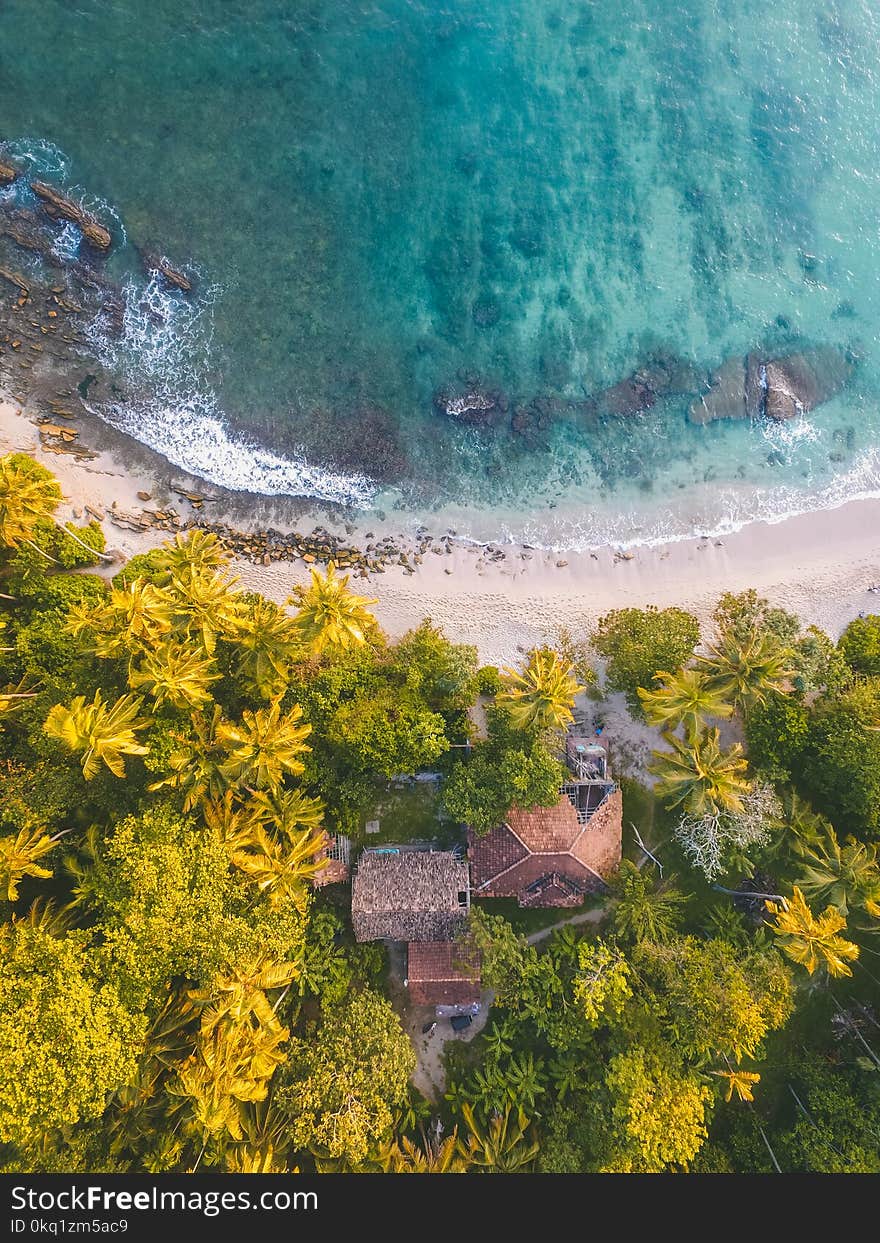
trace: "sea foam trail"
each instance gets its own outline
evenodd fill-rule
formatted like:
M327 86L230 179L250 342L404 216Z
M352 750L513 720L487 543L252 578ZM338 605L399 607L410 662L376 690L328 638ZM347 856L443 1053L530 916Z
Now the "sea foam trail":
M91 328L91 341L101 362L141 397L129 402L104 401L88 406L100 419L132 436L188 473L229 490L272 496L306 497L366 507L377 490L366 476L337 473L309 463L303 454L283 457L230 430L215 395L200 373L207 361L211 338L211 308L219 290L208 287L197 300L188 300L166 290L155 272L145 288L129 280L124 289L124 309L121 333L112 331L100 315Z

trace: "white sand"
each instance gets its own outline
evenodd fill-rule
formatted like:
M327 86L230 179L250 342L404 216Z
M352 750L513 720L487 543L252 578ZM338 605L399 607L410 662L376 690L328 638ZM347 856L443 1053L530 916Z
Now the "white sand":
M720 541L696 539L636 550L624 560L609 547L591 553L551 554L505 546L506 560L492 564L477 548L457 545L449 555L428 552L412 577L396 566L353 583L363 594L379 598L374 613L392 638L429 616L454 640L475 643L484 662L513 663L521 651L553 637L563 625L581 638L600 615L616 607L675 604L693 611L705 625L720 594L752 587L835 638L860 611L872 612L880 599L865 589L880 579L880 500L854 501L834 510L803 515L777 524L755 523ZM119 455L104 452L90 462L44 451L34 425L15 402L0 402L0 454L14 450L32 453L58 476L68 500L68 514L84 518L84 506L140 512L137 490L153 493L152 508L175 500L161 482L131 472ZM242 585L282 602L294 584L308 579L307 566L279 561L266 567L236 562ZM125 531L105 522L108 544L128 557L169 537L164 531ZM168 466L164 478L178 480L183 476ZM208 517L220 521L225 516L212 506ZM355 545L364 541L358 530L350 538ZM175 502L181 515L188 509L186 502Z

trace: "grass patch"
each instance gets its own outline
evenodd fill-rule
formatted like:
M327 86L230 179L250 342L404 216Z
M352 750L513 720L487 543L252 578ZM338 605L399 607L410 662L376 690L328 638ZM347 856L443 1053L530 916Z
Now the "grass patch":
M441 804L439 782L411 782L391 783L380 793L373 806L365 816L364 821L379 820L379 832L367 835L364 829L354 839L361 845L372 846L419 841L431 842L446 849L463 844L464 838L460 825L444 816Z

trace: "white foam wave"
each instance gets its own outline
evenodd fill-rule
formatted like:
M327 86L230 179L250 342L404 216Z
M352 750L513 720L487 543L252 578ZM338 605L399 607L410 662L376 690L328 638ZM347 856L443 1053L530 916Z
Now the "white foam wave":
M82 240L82 234L77 225L72 222L65 222L52 245L52 251L62 262L71 262L77 258Z
M480 535L475 523L468 528L458 515L457 530L460 536L478 543L524 543L543 550L555 552L581 552L608 546L624 549L658 546L698 537L717 538L733 534L754 523L761 522L774 525L806 513L832 510L854 501L880 499L880 446L863 451L849 470L839 474L822 487L815 490L785 485L760 490L749 485L705 488L699 495L695 492L682 508L637 512L628 509L621 497L618 510L591 510L520 519L512 516L498 523L499 534L492 540Z
M31 173L37 173L54 178L62 179L66 177L69 167L69 160L65 153L55 144L46 140L24 137L4 144L4 148L10 156L27 164Z
M230 432L214 394L202 375L210 344L212 328L211 309L219 288L205 288L198 299L186 299L166 288L156 272L144 288L131 280L125 287L122 333L114 333L106 319L98 318L91 329L91 341L101 361L137 393L148 392L131 405L111 401L90 408L105 421L126 432L188 473L228 489L272 496L302 496L366 507L376 493L375 485L364 476L341 474L310 464L302 453L283 458L243 435Z

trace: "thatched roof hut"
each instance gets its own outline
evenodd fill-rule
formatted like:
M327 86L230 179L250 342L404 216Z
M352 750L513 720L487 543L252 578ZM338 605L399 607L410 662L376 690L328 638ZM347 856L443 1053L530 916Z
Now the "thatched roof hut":
M468 863L449 852L402 851L396 854L365 849L358 863L352 887L352 922L357 941L386 940L416 942L452 941L465 928L470 897Z

